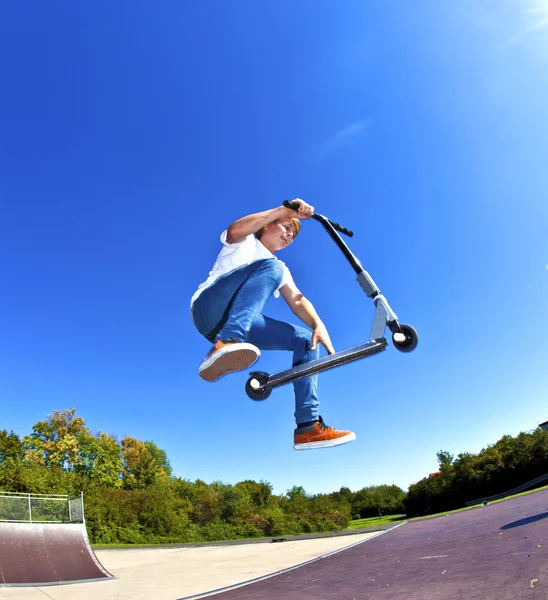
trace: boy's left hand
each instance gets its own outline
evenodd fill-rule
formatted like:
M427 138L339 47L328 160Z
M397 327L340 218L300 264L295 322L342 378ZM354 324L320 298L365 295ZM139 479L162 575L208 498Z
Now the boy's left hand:
M326 328L323 324L319 324L314 330L312 336L312 342L311 349L315 350L318 342L322 343L325 348L329 354L334 354L335 350L333 346L329 335Z

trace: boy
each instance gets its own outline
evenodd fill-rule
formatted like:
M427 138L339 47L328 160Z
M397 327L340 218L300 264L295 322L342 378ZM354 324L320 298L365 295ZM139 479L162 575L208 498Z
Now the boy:
M214 381L228 373L248 368L260 357L260 350L293 350L293 366L319 358L319 343L323 344L329 354L335 352L326 328L313 306L298 289L287 266L275 257L275 253L292 243L300 231L300 219L309 219L313 214L313 207L296 197L299 207L297 212L283 206L246 216L234 222L221 235L222 248L206 281L200 285L191 300L191 315L197 330L215 345L199 367L199 374L205 381ZM326 426L318 412L317 374L294 381L296 428L294 434L294 449L299 450L340 445L355 439L355 433L348 431L340 431ZM297 317L312 329L312 333L302 327L275 320L263 315L263 309L269 297L281 295Z

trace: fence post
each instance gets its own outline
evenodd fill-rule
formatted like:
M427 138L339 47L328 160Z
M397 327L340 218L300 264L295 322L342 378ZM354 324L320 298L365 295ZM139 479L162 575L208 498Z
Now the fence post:
M29 492L28 496L28 500L29 518L29 522L33 523L32 522L32 511L31 496Z

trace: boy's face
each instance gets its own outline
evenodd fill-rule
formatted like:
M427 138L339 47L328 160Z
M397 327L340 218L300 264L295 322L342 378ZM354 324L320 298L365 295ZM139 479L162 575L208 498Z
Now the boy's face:
M295 234L295 228L291 219L281 219L265 226L264 231L261 237L261 241L272 253L289 245L293 241Z

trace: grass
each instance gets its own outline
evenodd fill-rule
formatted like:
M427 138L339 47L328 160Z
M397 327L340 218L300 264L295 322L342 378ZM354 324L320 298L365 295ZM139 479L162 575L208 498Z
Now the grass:
M394 524L401 521L405 520L405 515L386 515L388 516L375 517L360 519L351 521L347 529L367 528L389 524Z

